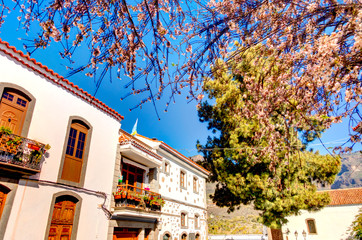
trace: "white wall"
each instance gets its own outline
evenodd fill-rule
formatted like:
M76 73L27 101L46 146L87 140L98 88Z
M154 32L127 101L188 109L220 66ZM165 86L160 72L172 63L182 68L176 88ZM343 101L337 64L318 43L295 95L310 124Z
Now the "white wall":
M283 226L283 234L286 230L288 228L290 232L289 237L290 240L294 240L295 238L294 232L297 231L298 233L298 239L303 240L302 231L303 233L303 229L307 234L306 240L334 240L347 239L348 235L348 231L357 214L358 214L358 210L362 205L347 205L343 206L328 206L320 211L316 212L312 212L302 211L302 215L296 216L288 217L289 222ZM306 219L311 218L315 219L317 234L308 234L308 229L306 223ZM286 235L284 234L284 239L286 239Z
M26 68L8 59L5 55L0 55L0 82L12 83L22 87L32 94L36 99L35 107L29 129L28 138L36 140L45 144L50 144L51 148L43 164L40 175L34 177L44 180L56 182L57 180L70 116L78 116L87 120L93 128L90 144L90 148L85 176L84 188L108 193L108 206L111 194L118 137L119 122L100 110L61 88L61 87L30 71ZM48 221L51 201L53 194L64 190L75 191L56 186L32 184L27 186L25 181L21 179L13 204L4 239L44 239L46 225ZM103 203L103 199L90 194L78 193L83 198L80 216L77 239L96 239L96 235L103 240L107 234L108 221L106 221L103 211L99 208L99 204Z
M159 150L158 152L170 166L169 173L165 173L162 168L159 175L159 182L160 188L159 193L166 199L170 199L170 201L165 200L165 204L162 208L162 229L159 235L160 240L166 232L171 234L172 239L180 239L181 234L185 233L188 235L191 233L200 234L202 240L207 239L207 230L206 193L206 182L205 175L201 173L193 167L183 161L185 160L176 157L163 150ZM180 171L182 170L186 172L186 189L180 188ZM181 227L181 213L183 212L187 214L186 222L187 226L185 227ZM197 176L198 182L198 192L193 192L193 178ZM195 230L195 215L199 215L199 227Z

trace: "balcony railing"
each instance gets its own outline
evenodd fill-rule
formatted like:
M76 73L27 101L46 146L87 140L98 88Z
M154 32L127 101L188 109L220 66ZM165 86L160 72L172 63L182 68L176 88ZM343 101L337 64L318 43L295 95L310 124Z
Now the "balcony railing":
M23 174L30 175L35 173L40 172L41 164L41 159L46 150L46 145L33 140L18 136L14 134L6 134L0 132L0 168L6 170Z
M153 211L161 211L162 206L164 205L164 201L160 194L150 191L147 189L139 188L132 185L124 184L117 186L117 190L114 194L115 202L117 207L130 207Z

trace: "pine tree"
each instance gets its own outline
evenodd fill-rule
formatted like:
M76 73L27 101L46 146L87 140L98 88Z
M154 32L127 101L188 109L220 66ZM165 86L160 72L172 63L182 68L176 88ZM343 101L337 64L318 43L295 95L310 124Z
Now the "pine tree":
M205 166L212 172L210 180L218 182L215 192L212 196L213 201L220 207L228 207L231 212L241 204L253 204L256 209L261 211L260 221L267 226L278 229L286 221L286 217L292 214L297 214L301 210L317 210L328 204L329 198L327 194L318 194L316 184L331 184L340 168L340 161L339 157L327 155L323 156L316 152L306 151L305 144L321 134L323 130L323 122L329 120L327 116L309 114L305 110L294 107L294 99L292 95L288 99L280 100L277 93L269 94L273 89L278 90L283 89L282 83L289 89L287 78L284 82L274 80L281 77L289 69L279 61L274 52L261 45L259 45L247 51L239 58L227 63L221 60L217 61L213 68L213 78L205 81L205 90L212 102L203 101L198 108L200 121L208 123L208 127L215 134L213 138L209 137L205 146L197 145L207 160ZM281 102L276 108L274 102L269 106L265 104L265 100ZM251 115L249 109L253 109L259 115Z

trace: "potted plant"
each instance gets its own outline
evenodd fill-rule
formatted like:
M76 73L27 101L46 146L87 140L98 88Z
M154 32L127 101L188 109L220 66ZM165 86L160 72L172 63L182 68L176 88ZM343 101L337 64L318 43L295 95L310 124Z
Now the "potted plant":
M1 127L0 130L0 135L8 135L12 134L12 130L10 128L6 127Z
M39 151L41 147L37 144L35 143L28 143L28 148L35 150L35 151Z
M121 190L122 191L114 192L113 194L115 199L122 199L122 195L123 191Z
M33 150L30 154L30 162L34 164L34 163L38 163L42 156L42 153L38 150Z

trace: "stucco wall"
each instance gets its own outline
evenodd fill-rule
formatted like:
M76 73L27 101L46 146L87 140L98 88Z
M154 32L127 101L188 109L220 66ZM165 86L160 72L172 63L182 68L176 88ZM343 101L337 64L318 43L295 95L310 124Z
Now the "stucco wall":
M41 173L31 177L38 179L57 182L69 120L70 116L78 116L88 121L92 128L92 134L90 142L90 147L84 181L84 188L97 191L106 192L108 195L107 206L111 195L112 183L118 137L119 122L94 106L82 100L73 94L66 91L59 86L34 73L3 55L0 55L0 82L14 84L20 86L28 91L36 98L36 102L27 137L46 144L50 144L51 148L44 157ZM64 187L53 185L46 185L28 181L20 180L15 199L13 204L4 239L44 239L45 229L48 222L50 204L53 194L65 190ZM78 193L82 199L82 203L77 236L78 239L104 239L107 233L108 221L104 221L106 216L99 206L104 200L92 194ZM69 191L75 191L72 189L65 189Z
M312 212L302 211L302 214L298 216L293 216L288 218L289 222L283 227L284 239L286 239L286 235L285 233L288 228L290 232L289 237L290 240L295 239L294 231L298 231L298 239L302 240L304 239L302 235L303 229L307 234L306 240L334 240L347 239L348 235L348 230L352 223L358 213L358 210L362 205L346 205L344 206L330 206L326 207L320 211L316 212ZM308 234L308 230L306 222L306 219L315 219L317 234Z
M162 209L162 227L158 238L161 239L165 233L170 234L173 240L181 238L181 234L186 233L189 237L189 233L200 234L202 240L207 239L207 230L206 193L206 177L193 167L185 163L183 159L179 159L165 151L161 150L158 152L170 166L169 172L165 172L163 167L160 171L159 176L159 193L166 199L164 207ZM186 189L180 187L180 173L182 169L186 174ZM181 214L182 212L187 214L186 223L186 227L181 227ZM193 192L193 178L196 177L198 182L197 192ZM199 215L199 227L195 229L195 215Z

